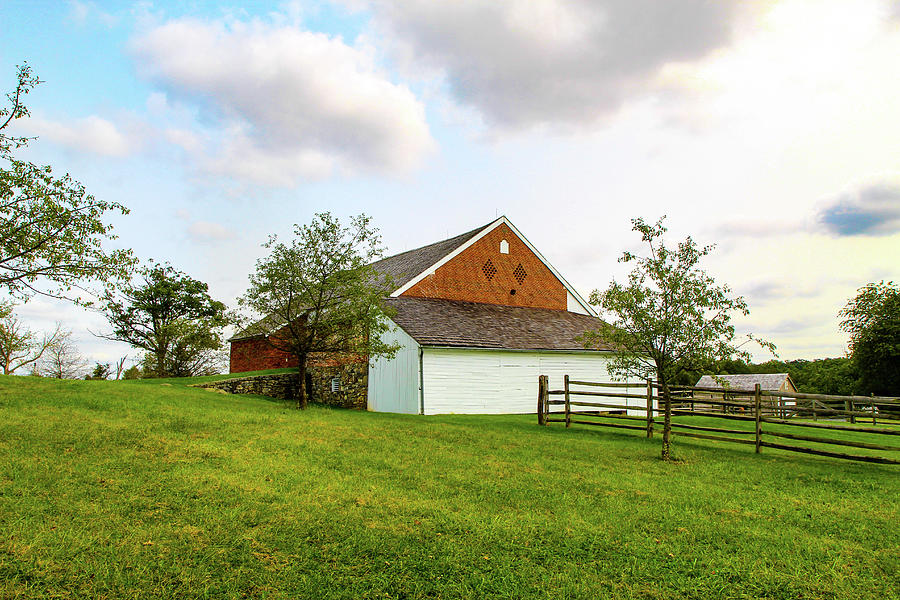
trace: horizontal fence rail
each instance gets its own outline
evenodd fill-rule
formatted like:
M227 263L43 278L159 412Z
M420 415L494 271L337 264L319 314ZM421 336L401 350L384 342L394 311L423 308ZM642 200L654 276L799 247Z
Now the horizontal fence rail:
M900 399L886 397L840 396L782 391L762 390L758 384L752 390L683 386L664 387L649 379L643 383L597 382L570 379L568 375L564 376L562 389L549 389L549 377L541 375L538 388L538 424L562 423L568 428L575 424L639 431L652 438L658 417L666 414L665 395L670 397L668 416L669 432L678 437L694 438L754 446L756 453L768 448L841 459L884 464L899 464L900 444L877 443L877 438L863 439L867 436L900 436L900 428L892 423L900 417ZM695 417L733 421L734 425L701 424L672 421L673 416L682 419ZM849 454L797 443L861 449L879 454ZM857 427L857 421L863 421L871 426ZM847 438L831 437L830 431Z

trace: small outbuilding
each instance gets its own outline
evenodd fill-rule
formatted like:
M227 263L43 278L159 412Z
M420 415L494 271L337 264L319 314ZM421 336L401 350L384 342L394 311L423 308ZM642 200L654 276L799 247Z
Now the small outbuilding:
M777 373L775 374L744 374L722 375L704 375L696 383L695 387L729 390L746 390L751 391L755 389L755 385L759 384L762 390L771 391L798 392L788 373Z
M763 391L794 393L799 392L787 372L775 374L745 374L723 375L704 375L698 381L695 387L722 391L722 393L702 391L694 391L693 397L695 401L714 397L720 398L727 393L729 399L741 402L753 402L753 392L757 383ZM782 416L789 416L790 411L784 410L796 404L796 400L788 396L775 397L769 396L763 398L763 411Z

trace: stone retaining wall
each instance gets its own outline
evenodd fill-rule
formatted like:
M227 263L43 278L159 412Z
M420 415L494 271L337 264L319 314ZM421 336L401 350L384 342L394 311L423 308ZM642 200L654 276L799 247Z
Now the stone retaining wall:
M316 366L307 368L307 393L310 402L345 408L367 410L367 362L331 366ZM284 400L296 400L299 384L299 374L295 372L241 377L199 384L194 387L219 389L232 394L256 394ZM332 391L332 381L336 377L339 381L338 391Z

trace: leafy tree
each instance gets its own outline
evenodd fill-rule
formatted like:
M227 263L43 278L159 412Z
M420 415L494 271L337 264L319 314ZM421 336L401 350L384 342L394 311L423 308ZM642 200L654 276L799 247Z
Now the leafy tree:
M205 364L202 358L206 352L220 350L223 345L222 329L228 322L225 305L209 297L207 284L194 279L168 265L153 264L140 270L140 281L122 286L119 290L109 289L104 296L102 309L112 328L112 333L102 334L103 338L125 342L150 354L153 374L159 377L172 376L188 376L197 374L196 369Z
M75 379L81 376L87 365L86 361L74 344L71 331L63 331L54 344L49 347L42 362L41 374L45 376L60 379Z
M99 200L86 192L84 186L67 175L60 177L54 175L50 166L43 166L15 158L14 152L28 145L32 138L12 136L5 133L14 121L30 115L23 98L40 82L27 64L18 68L16 90L6 95L10 105L0 109L0 285L15 297L26 299L37 293L59 297L92 282L109 282L126 278L135 261L129 250L105 251L102 242L113 240L112 226L104 222L105 213L112 212L127 214L128 210L121 204Z
M214 330L203 327L198 327L192 322L182 322L174 341L169 357L168 372L175 377L184 377L219 374L227 362L227 354L223 349L224 345L220 329Z
M264 318L248 328L245 332L274 333L267 338L272 346L298 358L300 378L297 407L305 410L307 404L305 373L308 357L313 353L331 353L348 356L392 356L398 349L381 341L381 336L387 329L387 309L383 301L386 282L368 265L382 253L377 229L370 226L370 218L364 215L351 218L349 226L344 227L337 218L327 212L317 214L309 225L294 225L295 236L289 245L272 236L264 246L271 254L257 262L255 273L250 276L250 288L239 300L241 306Z
M61 327L58 323L55 331L49 334L45 334L38 338L38 334L27 328L15 315L11 303L0 303L0 365L4 374L8 375L25 366L33 366L38 363L47 351L56 344L63 333Z
M109 363L104 363L96 362L94 367L91 373L85 376L85 380L107 380L111 372L111 368Z
M663 226L664 217L652 225L639 218L632 220L633 230L639 232L648 250L648 256L638 256L630 252L624 252L619 262L636 264L624 285L614 280L604 292L594 290L590 297L592 303L600 306L612 320L584 337L587 346L600 339L612 344L618 350L611 361L610 370L619 376L656 376L665 404L662 458L668 460L670 456L669 440L671 399L669 387L688 371L707 369L718 360L736 356L749 360L749 355L734 344L735 332L731 320L731 313L749 314L746 302L740 297L733 297L728 285L720 286L698 266L701 259L712 251L713 246L698 247L690 236L673 248L667 247L662 238L667 229Z
M133 380L140 379L142 374L141 369L137 365L133 365L127 369L125 369L122 375L122 379L127 380Z
M842 319L841 328L850 334L849 349L859 376L858 390L862 393L886 396L900 395L900 288L896 283L883 281L877 284L871 283L858 290L857 296L849 301L839 314Z

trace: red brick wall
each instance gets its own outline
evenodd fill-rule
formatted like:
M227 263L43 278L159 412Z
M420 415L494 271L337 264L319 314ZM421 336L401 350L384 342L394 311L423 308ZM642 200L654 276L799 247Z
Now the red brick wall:
M504 305L559 309L564 311L567 307L567 295L564 286L530 249L518 238L506 224L502 224L401 295L408 296L438 298ZM500 243L504 238L509 244L509 254L500 254ZM525 275L521 282L515 278L515 271L520 264ZM494 272L491 278L486 275L484 269L489 259Z
M289 354L273 347L263 338L254 338L243 340L238 340L231 342L230 359L230 373L292 367L298 366L296 358Z
M272 347L264 338L231 341L230 360L230 373L293 367L298 367L298 362L295 356ZM307 359L307 367L335 367L353 363L365 362L366 356L356 356L313 354Z

